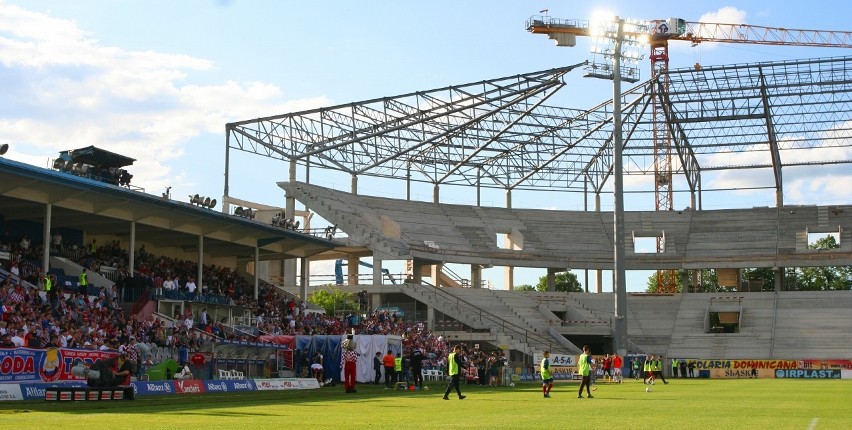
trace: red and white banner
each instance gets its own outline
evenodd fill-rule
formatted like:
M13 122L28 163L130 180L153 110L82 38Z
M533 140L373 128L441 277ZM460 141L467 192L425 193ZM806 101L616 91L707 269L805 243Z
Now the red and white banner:
M17 383L22 382L40 382L79 381L83 379L71 374L71 368L76 360L81 360L88 363L101 359L115 357L118 352L111 352L87 350L60 348L39 349L21 348L5 348L0 350L0 383L5 382Z

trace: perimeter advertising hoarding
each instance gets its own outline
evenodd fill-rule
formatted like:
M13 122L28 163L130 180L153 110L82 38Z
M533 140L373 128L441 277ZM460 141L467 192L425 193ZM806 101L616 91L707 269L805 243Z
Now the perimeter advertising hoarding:
M779 369L775 371L775 377L781 379L841 379L841 369Z
M709 369L709 377L715 379L744 379L767 378L775 378L775 370L771 369L714 369Z
M58 386L67 387L84 387L87 385L82 382L61 382L59 383L12 383L0 384L0 401L29 400L44 400L45 392L45 388Z
M831 379L840 378L840 369L852 369L852 360L812 360L685 360L694 363L696 369L708 371L711 378L722 379L776 378L784 377L789 378L799 377L804 378L816 378ZM796 371L833 370L837 372L817 373L797 372Z
M208 380L204 382L204 387L207 393L219 393L243 391L255 391L256 389L253 380Z
M116 352L59 348L40 349L20 348L11 348L9 349L0 349L0 383L7 382L41 382L80 381L84 380L71 374L71 368L76 360L80 360L90 363L100 359L104 359L116 356Z
M549 357L551 368L551 374L555 380L565 380L572 379L573 375L576 371L576 367L578 356L574 355L555 354L551 353ZM533 378L535 380L540 380L540 367L543 357L543 353L534 353L533 358L534 362L534 366L536 373Z
M257 390L261 391L272 390L292 390L315 389L320 388L319 382L315 379L279 378L281 379L257 379L253 380Z

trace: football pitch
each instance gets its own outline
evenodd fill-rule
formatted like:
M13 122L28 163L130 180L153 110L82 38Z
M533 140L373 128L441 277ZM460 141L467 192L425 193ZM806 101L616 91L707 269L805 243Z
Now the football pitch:
M807 430L852 428L852 384L846 380L778 380L774 379L726 380L673 379L668 385L656 384L649 393L640 381L629 380L622 384L597 384L593 399L577 399L578 382L557 381L550 398L543 398L540 383L521 383L514 387L492 388L462 385L462 393L468 397L459 401L453 392L449 401L442 400L443 390L439 383L431 383L431 391L386 391L382 385L359 384L357 393L345 394L341 385L306 391L271 391L202 395L149 396L130 401L60 403L39 401L0 403L0 429L167 429L243 429L274 428L320 429L603 429L788 429Z

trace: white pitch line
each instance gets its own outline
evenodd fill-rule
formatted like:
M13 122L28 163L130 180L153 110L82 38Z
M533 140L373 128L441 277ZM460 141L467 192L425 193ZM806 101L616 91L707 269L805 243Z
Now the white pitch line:
M814 417L810 423L808 430L815 430L817 426L818 418L816 417Z

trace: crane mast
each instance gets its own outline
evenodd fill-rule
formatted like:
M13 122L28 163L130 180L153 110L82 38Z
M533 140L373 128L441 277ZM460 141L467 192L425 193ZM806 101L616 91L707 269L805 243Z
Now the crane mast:
M651 49L650 60L652 77L658 77L658 85L651 85L653 132L655 209L659 211L674 210L672 178L673 180L671 137L671 133L662 103L661 95L667 93L669 87L668 68L669 64L668 41L664 39L651 39L650 44ZM676 273L672 270L665 271L657 270L657 291L670 293L676 291ZM656 253L664 253L665 243L663 238L659 236L656 239Z
M674 210L673 193L673 177L671 135L670 125L666 118L662 96L667 93L669 86L668 74L669 60L668 42L672 40L691 42L693 46L703 42L711 42L795 46L852 48L852 32L843 31L810 30L735 24L689 22L675 17L663 20L649 20L647 28L653 29L651 34L625 32L623 36L647 39L651 49L650 56L652 79L658 77L656 83L651 85L652 105L654 158L655 209L659 211ZM545 34L556 42L557 46L575 46L577 36L594 37L594 31L589 22L585 20L561 19L548 16L534 16L526 22L527 31L536 34ZM674 292L676 288L677 273L673 270L657 270L657 292ZM665 252L664 238L658 237L656 241L658 254Z

